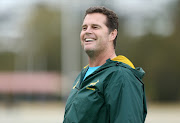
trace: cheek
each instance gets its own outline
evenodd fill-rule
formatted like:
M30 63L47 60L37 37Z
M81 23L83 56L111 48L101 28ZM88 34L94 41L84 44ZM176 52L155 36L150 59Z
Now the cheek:
M83 40L83 35L85 34L81 31L80 35L80 39Z
M82 47L83 45L83 34L81 30L80 36L80 40Z

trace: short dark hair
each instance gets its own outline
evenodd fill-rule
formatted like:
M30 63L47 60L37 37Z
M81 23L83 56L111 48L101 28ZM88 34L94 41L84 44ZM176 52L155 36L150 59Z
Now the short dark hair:
M91 7L86 10L85 16L88 14L96 13L100 13L105 15L107 18L107 19L106 23L105 23L109 30L109 32L111 32L115 30L115 28L118 32L118 24L119 26L118 20L118 16L115 14L117 13L115 13L111 10L102 6L98 6L100 7ZM116 45L117 35L113 42L114 44L114 49Z

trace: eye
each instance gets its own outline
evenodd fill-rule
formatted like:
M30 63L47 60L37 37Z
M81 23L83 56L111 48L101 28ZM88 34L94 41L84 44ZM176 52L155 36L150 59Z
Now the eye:
M93 29L98 29L100 27L96 26L93 26Z
M85 31L87 28L86 26L83 26L82 29L83 30Z

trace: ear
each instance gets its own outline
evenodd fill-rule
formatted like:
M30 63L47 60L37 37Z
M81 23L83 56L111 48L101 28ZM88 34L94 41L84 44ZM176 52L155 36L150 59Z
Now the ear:
M110 31L109 40L110 41L112 41L116 38L117 34L117 29L114 29L111 33Z

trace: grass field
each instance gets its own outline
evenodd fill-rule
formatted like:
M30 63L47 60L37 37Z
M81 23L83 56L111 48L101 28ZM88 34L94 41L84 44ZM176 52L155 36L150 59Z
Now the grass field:
M4 103L0 103L0 123L62 123L63 119L64 112L64 108L65 104L64 103L56 102L38 102L30 103L24 102L22 103L18 103L11 105ZM148 113L147 118L145 123L180 123L180 104L149 104L148 107Z

